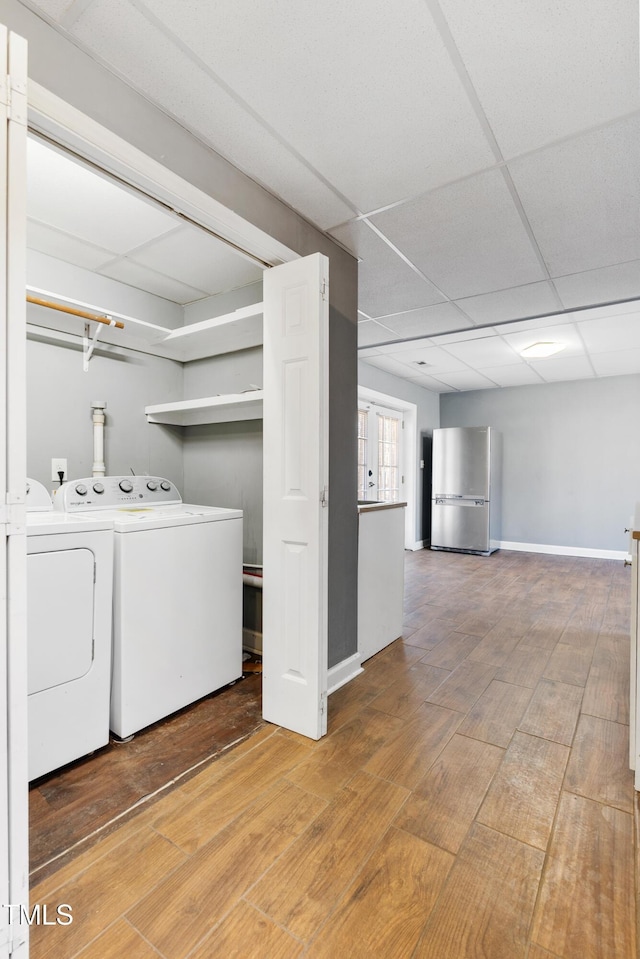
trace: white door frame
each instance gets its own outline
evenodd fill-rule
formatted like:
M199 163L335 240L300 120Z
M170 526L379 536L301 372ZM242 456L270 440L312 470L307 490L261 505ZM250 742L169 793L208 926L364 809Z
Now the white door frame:
M0 484L1 488L0 521L3 542L0 563L2 610L0 629L2 654L0 658L0 746L2 769L0 792L0 957L28 957L28 923L24 924L22 910L28 906L28 794L27 739L26 559L26 309L25 298L26 252L26 193L27 41L1 27L0 32L0 84L2 197L0 201L0 303L0 357Z
M415 535L417 508L417 497L419 493L416 480L417 476L416 464L417 432L417 405L404 400L363 386L358 386L358 403L369 403L402 413L404 420L404 437L401 445L402 459L402 468L405 481L404 487L407 504L405 511L405 550L416 550L423 548L423 543L416 541Z

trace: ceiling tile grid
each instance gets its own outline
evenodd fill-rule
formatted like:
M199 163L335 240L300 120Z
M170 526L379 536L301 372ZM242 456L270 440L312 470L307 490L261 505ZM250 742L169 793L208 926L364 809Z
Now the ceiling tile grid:
M355 212L298 157L205 70L126 0L109 0L106 4L94 0L71 26L71 35L124 79L241 169L316 222L323 229L338 221L349 219Z
M363 213L493 164L494 156L424 0L350 0L324 0L320 8L311 9L297 0L273 0L268 4L255 4L254 0L228 0L213 5L192 0L177 5L173 0L141 0L140 7L146 7L222 78L326 178ZM259 71L247 66L260 63Z
M381 323L394 332L404 337L421 336L434 336L466 327L468 321L464 314L452 303L446 302L424 308L379 318Z
M565 308L570 309L598 303L606 303L635 298L640 295L640 259L598 269L554 278L554 286Z
M424 278L402 259L397 254L365 221L354 221L339 228L330 230L331 235L361 260L359 267L359 306L368 316L377 317L442 302L445 298L429 281Z
M440 189L417 199L372 217L372 222L451 299L466 297L546 279L511 195L500 170L490 170L477 176Z
M475 296L458 299L455 303L477 324L487 324L504 321L518 317L527 317L556 312L558 308L557 297L551 284L545 280L530 284L526 284Z
M510 172L542 254L552 276L576 273L609 266L640 257L640 114L509 163Z
M471 3L467 0L439 0L456 45L504 156L508 158L604 123L640 108L640 93L638 83L638 3L634 0L543 0L485 0L481 3Z
M435 392L499 387L638 372L640 312L558 313L640 297L640 94L638 82L638 10L636 0L542 0L484 0L396 0L325 1L321 8L294 0L216 0L21 0L192 132L359 257L360 358ZM115 222L93 228L91 220L101 204L80 181L80 202L64 205L36 175L30 183L29 243L35 248L101 271L183 303L224 282L243 283L243 263L208 265L205 245L196 240L192 257L176 245L176 221L153 206L133 215L130 193L114 200ZM565 348L550 359L524 361L516 352L531 341L558 338Z

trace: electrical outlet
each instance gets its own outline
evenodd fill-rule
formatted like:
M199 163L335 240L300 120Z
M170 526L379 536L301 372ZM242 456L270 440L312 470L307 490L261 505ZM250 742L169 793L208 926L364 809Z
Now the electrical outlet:
M60 482L60 478L59 473L62 472L62 482L67 479L67 458L52 458L51 463L51 477L52 481Z

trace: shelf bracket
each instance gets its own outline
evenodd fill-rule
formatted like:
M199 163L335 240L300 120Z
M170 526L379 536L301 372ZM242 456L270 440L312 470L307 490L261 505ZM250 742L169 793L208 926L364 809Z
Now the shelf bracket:
M84 372L88 372L90 360L92 356L96 345L98 341L101 327L97 323L92 338L90 335L90 323L84 323L83 350L83 368ZM107 319L111 319L111 317L107 317Z

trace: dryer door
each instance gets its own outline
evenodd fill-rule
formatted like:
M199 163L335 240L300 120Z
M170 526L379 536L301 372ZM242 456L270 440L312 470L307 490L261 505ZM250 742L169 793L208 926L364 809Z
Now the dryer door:
M94 553L87 547L29 554L27 558L28 612L27 617L28 695L80 678L91 668L93 657L94 583Z

